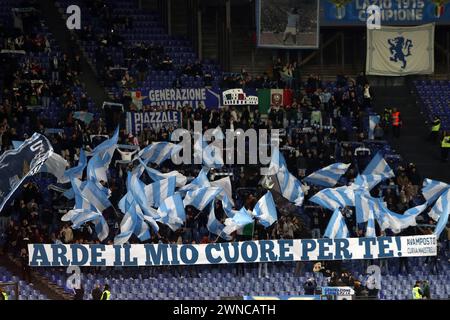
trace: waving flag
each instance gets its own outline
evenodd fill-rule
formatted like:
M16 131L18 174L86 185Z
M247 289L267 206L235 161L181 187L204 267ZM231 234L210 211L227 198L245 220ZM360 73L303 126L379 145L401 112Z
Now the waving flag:
M387 176L376 174L371 174L367 175L358 175L354 181L354 185L360 187L369 191L378 184L387 178Z
M326 187L333 187L338 181L342 175L346 172L350 165L350 164L339 163L335 163L319 170L311 174L307 177L302 180L311 184L318 185Z
M395 176L394 172L392 170L382 155L379 151L372 159L363 172L363 175L380 175L386 178L390 178Z
M64 173L64 178L66 178L69 182L71 177L75 177L81 179L83 174L83 170L84 170L87 164L87 158L84 150L82 149L81 148L79 158L77 166L67 169Z
M184 187L187 181L187 177L186 177L177 171L176 170L166 173L162 173L152 168L147 167L145 163L140 160L141 166L142 164L147 173L152 180L155 181L163 180L167 179L171 177L175 177L176 179L176 187Z
M271 192L267 192L264 196L259 199L254 208L253 211L256 217L263 226L267 228L273 224L277 219L277 212L275 204Z
M223 232L224 226L221 222L216 219L215 214L215 205L213 201L210 206L211 206L210 211L208 217L207 228L209 232L218 236L219 236L225 240L231 240L231 237Z
M442 182L430 179L424 179L423 184L422 193L424 197L430 204L432 203L442 195L446 190L450 189L450 185Z
M201 133L194 133L194 159L195 163L201 163L208 168L219 168L223 166L224 162L222 152L223 148L220 148L215 141L210 144L207 143L204 137ZM222 140L219 133L219 136L215 136L217 140ZM223 132L222 135L223 138Z
M161 202L165 199L171 196L175 193L176 179L175 177L171 177L164 180L157 181L144 187L145 195L149 206L159 207Z
M52 146L45 136L34 132L33 136L20 145L18 149L5 151L0 157L0 211L3 209L4 205L26 178L33 175L39 171L41 167L53 152Z
M278 173L282 168L285 168L287 172L287 165L283 155L282 154L278 148L272 148L272 152L271 161L268 169L265 173L265 175L274 175Z
M158 209L158 213L160 217L158 221L167 225L174 231L178 230L182 226L186 220L185 210L183 205L183 201L179 193L176 193L172 196L167 198L163 201Z
M234 203L232 197L232 188L231 181L229 176L227 176L227 177L213 181L209 182L212 187L218 187L222 189L221 194L220 192L219 197L224 198L222 197L227 196L227 200L232 204L230 205L234 205Z
M348 238L349 236L349 232L343 216L342 215L340 209L336 209L333 214L328 224L324 234L324 237L333 239L336 238Z
M369 131L368 138L371 140L375 139L374 138L374 130L376 126L380 121L380 116L378 115L370 115L369 118Z
M374 213L370 211L366 228L365 236L368 237L376 237L375 222Z
M222 190L221 188L213 187L205 187L189 191L188 191L183 201L185 206L190 205L195 207L199 210L203 210L211 201L215 199Z
M223 230L225 234L229 235L233 232L244 227L249 224L253 223L253 218L250 212L242 206L241 210L235 212L232 218L227 218L225 221L225 226Z
M345 200L343 198L340 194L339 192L334 189L328 188L327 188L318 192L312 196L309 200L310 201L319 205L325 208L333 211L338 208L342 208L346 206Z
M106 172L112 159L113 153L117 147L119 131L119 128L117 127L112 137L104 141L95 148L92 153L92 157L89 161L87 165L87 179L89 180L98 182L103 181L107 182L107 177Z
M181 148L181 146L168 142L153 142L153 143L141 150L138 154L139 157L147 163L149 162L159 165L166 160L170 159L172 155L178 152Z
M373 209L377 204L375 199L373 198L363 190L356 190L355 193L355 201L356 219L357 223L362 223L367 222L371 214L372 216L373 214Z
M439 237L441 233L444 229L447 224L449 217L450 207L449 202L450 204L450 189L446 189L440 196L435 203L428 214L431 218L437 222L434 233Z
M132 172L128 172L127 183L127 188L130 192L134 200L139 206L145 216L149 216L155 219L158 217L155 213L155 210L150 209L149 200L146 196L145 185L139 178L142 174L143 170L142 166L137 166L139 167L134 168Z
M427 203L423 204L406 210L403 214L399 214L391 211L382 203L379 207L380 211L376 212L376 216L382 230L390 229L392 232L397 233L401 232L401 230L405 229L411 226L416 226L416 217L424 211L427 207Z
M282 196L291 202L292 202L297 206L302 206L304 199L304 193L302 187L302 185L299 180L288 171L286 167L282 167L276 174Z
M105 194L99 190L95 184L91 182L82 181L74 177L71 177L71 183L75 199L75 206L73 210L71 210L60 219L63 221L72 221L72 228L76 229L82 226L85 222L90 222L94 223L98 239L102 241L107 238L109 232L109 228L104 217L101 213L107 205L103 202L109 201L108 199L104 200Z
M209 169L202 168L197 177L194 179L188 184L182 187L179 191L184 192L193 190L205 187L210 187L211 185L207 175L209 171Z
M53 151L49 158L45 161L44 165L41 167L40 172L46 172L51 174L57 178L57 182L61 183L65 183L70 181L64 177L65 170L68 165L69 165L67 161L61 156L58 154L54 152Z

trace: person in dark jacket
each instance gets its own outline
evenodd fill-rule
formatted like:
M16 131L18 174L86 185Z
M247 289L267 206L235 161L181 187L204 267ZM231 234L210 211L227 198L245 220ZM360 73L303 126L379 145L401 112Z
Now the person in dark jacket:
M314 278L310 278L304 283L303 287L305 291L305 295L314 295L317 285L317 284Z
M95 300L101 300L102 292L99 286L100 285L95 285L97 286L93 289L91 295L92 293L92 299Z

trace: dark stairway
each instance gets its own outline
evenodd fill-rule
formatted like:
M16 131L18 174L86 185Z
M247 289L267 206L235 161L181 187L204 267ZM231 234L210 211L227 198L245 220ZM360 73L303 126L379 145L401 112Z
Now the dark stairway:
M422 114L415 96L409 88L405 85L399 86L386 86L374 88L374 97L375 109L381 115L385 106L395 107L400 111L403 122L400 139L394 138L391 134L387 136L387 139L406 161L415 163L422 177L439 180L445 182L450 182L450 163L441 163L440 156L440 144L433 145L426 140L429 133L429 125L425 123L426 119Z
M63 52L67 53L78 46L78 43L71 39L71 31L67 29L65 20L63 19L61 14L56 7L54 1L50 0L43 0L39 2L41 14L45 19L46 24L61 48ZM97 79L95 74L90 65L83 54L80 55L83 73L80 76L80 80L85 86L88 95L94 101L97 108L101 108L103 102L108 100L107 94L101 84Z

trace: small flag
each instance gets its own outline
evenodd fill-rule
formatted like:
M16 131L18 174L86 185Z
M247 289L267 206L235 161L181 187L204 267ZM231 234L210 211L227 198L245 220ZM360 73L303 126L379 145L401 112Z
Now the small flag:
M336 238L348 238L349 236L349 232L343 216L340 210L341 209L336 209L333 214L328 224L324 234L324 237L333 239Z
M302 180L304 181L316 185L327 187L333 187L338 181L342 175L346 172L350 165L350 164L339 163L335 163L319 170L311 174L307 177Z

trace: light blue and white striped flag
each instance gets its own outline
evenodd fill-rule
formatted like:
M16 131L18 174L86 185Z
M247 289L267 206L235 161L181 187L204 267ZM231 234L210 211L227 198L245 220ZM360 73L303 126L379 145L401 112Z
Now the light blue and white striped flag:
M433 233L439 237L442 232L446 226L448 222L450 209L450 189L446 189L437 200L434 205L431 209L429 213L428 213L430 217L437 222L435 229Z
M423 184L422 190L422 194L429 204L433 203L433 202L441 196L446 190L450 189L450 185L446 183L435 180L429 179L424 179Z
M281 151L277 148L272 148L272 152L271 159L268 170L263 174L268 175L274 175L278 173L281 169L285 168L287 172L287 165L283 155L282 155Z
M402 230L408 228L408 227L417 225L416 221L416 217L424 211L427 207L427 203L411 208L407 210L402 214L400 214L390 211L384 203L380 202L379 207L379 211L375 212L375 216L376 216L380 226L381 230L390 229L394 233L398 233Z
M70 177L75 177L81 179L83 174L83 172L87 164L87 158L84 150L80 148L80 154L77 166L70 168L65 171L64 176L70 181Z
M147 167L146 162L143 162L140 158L139 160L141 165L145 168L146 172L150 178L154 181L164 180L169 178L171 177L175 177L176 179L176 187L184 187L187 181L187 177L175 170L167 173L162 173L159 171L155 169Z
M341 213L340 209L336 209L333 214L328 224L324 234L324 237L332 239L337 238L348 238L349 236L349 232L344 218Z
M374 212L370 212L369 215L366 228L365 236L368 237L376 237L375 222Z
M375 139L374 138L374 130L376 126L380 121L380 116L378 115L370 115L369 118L369 129L368 138L371 140Z
M210 181L210 185L213 187L218 187L222 189L222 190L218 196L219 199L223 199L226 195L228 201L234 206L234 202L232 196L232 186L231 181L229 176L214 181Z
M211 201L213 201L222 190L221 188L215 187L206 187L188 191L183 201L184 205L185 206L189 205L193 206L199 210L203 210Z
M180 192L185 192L205 187L210 187L211 185L207 175L208 175L209 169L203 168L202 168L196 178L195 178L188 184L179 189Z
M382 152L378 152L372 159L365 169L362 174L365 175L380 175L386 178L390 178L395 176L394 172L392 170L386 161L381 153Z
M119 132L119 127L117 127L112 137L104 141L95 148L92 153L92 157L89 161L87 165L87 180L98 182L102 181L107 182L107 176L106 172L112 159L113 154L117 147Z
M277 219L277 212L273 197L270 191L261 197L255 205L253 211L256 217L263 226L267 228L273 224Z
M333 187L338 182L342 175L346 172L350 165L350 164L339 163L335 163L319 170L311 174L302 180L305 182L316 185L327 187Z
M384 175L375 174L363 175L359 174L356 178L353 184L361 188L365 189L369 191L375 187L378 184L384 180L388 178Z
M225 240L231 240L231 237L223 232L224 226L221 222L216 219L215 214L215 205L213 201L210 205L211 206L210 211L208 217L207 228L209 232L218 236L219 236Z
M160 217L157 221L166 224L173 231L177 230L185 223L186 219L185 211L182 199L180 193L176 193L170 197L166 198L161 204L161 205L158 209L158 213Z
M229 235L233 232L244 227L245 226L251 223L253 223L253 218L252 213L248 211L244 206L240 210L235 212L232 218L227 218L225 221L225 226L223 230L225 234Z
M130 191L134 201L138 204L144 215L145 216L149 216L155 219L159 217L155 214L155 210L151 208L148 202L149 201L146 196L145 189L145 184L139 179L144 169L142 166L137 166L139 167L134 168L132 172L128 172L127 183L127 189Z
M172 196L175 192L176 182L176 177L171 177L164 180L160 180L153 183L149 184L144 187L145 194L147 201L148 205L154 207L159 207L161 202L168 197Z
M138 157L140 157L146 163L150 162L159 165L166 160L171 159L172 155L177 153L181 150L181 146L170 142L154 142L143 149L138 153Z
M222 152L224 150L220 148L213 142L210 144L207 143L204 137L201 133L194 133L194 157L195 163L201 163L208 168L221 168L224 164Z
M276 174L280 188L280 191L283 197L293 203L297 206L302 206L304 199L304 194L301 182L293 175L287 170L287 167L281 167L279 171Z
M333 211L339 208L343 208L348 205L346 198L347 197L342 189L337 190L332 188L327 188L318 192L312 196L312 197L308 200L319 205L325 208ZM345 197L342 196L343 193ZM344 187L347 188L349 187Z

